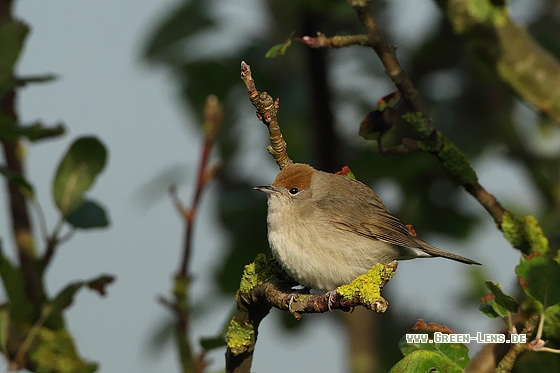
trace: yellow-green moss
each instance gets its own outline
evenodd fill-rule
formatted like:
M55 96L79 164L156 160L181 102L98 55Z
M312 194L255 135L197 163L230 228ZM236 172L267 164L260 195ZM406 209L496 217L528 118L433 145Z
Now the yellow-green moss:
M422 113L418 112L407 112L409 113L405 113L402 117L405 122L409 125L418 133L422 136L428 136L430 132L426 130L424 120Z
M436 154L440 160L443 167L451 176L455 180L462 184L475 184L478 180L476 174L470 165L467 158L448 138L437 132L435 138L432 138L432 130L426 127L423 116L418 112L408 113L403 115L403 119L421 136L423 140L419 142L419 147L424 151Z
M97 364L83 361L78 355L72 338L65 329L59 329L54 331L44 327L39 330L38 338L39 344L36 350L34 350L31 356L32 361L36 364L36 372L47 373L82 373L95 372L97 369Z
M548 239L544 236L536 218L532 216L528 216L521 220L516 217L510 212L506 211L503 216L501 228L504 236L512 246L527 254L535 252L539 252L546 255L549 251Z
M377 264L364 274L359 276L349 284L338 287L337 292L345 298L352 298L357 292L365 303L372 304L377 300L381 298L380 287L383 281L382 277L387 275L389 279L394 275L394 271L391 268L386 270L384 264Z
M477 175L470 165L466 156L448 139L444 138L442 147L437 154L444 168L451 176L455 180L462 184L474 184L478 182Z
M529 242L531 248L531 252L539 252L542 254L547 254L549 251L549 246L548 239L544 235L542 229L539 225L537 219L533 216L526 216L524 219L526 235Z
M228 327L226 338L227 347L236 355L244 352L252 345L253 333L252 328L248 327L244 327L232 319Z
M240 292L246 293L256 286L263 283L268 279L274 276L278 276L282 271L274 259L267 259L266 255L262 253L259 253L253 262L245 266L240 285Z

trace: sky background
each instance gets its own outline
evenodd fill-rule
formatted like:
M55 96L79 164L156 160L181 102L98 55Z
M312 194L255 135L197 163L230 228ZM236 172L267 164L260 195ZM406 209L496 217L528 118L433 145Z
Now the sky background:
M16 13L33 28L17 70L21 74L56 73L60 78L52 84L30 85L21 91L17 105L21 121L25 123L40 119L49 125L61 121L67 125L67 136L34 144L28 148L28 173L52 230L57 218L51 196L51 180L59 160L76 136L97 135L109 150L108 165L88 195L107 206L111 222L109 229L77 233L72 240L60 248L48 273L48 289L51 295L71 281L95 277L103 273L116 275L117 281L108 288L108 296L104 298L86 290L81 291L67 314L69 327L83 357L100 363L100 372L177 372L178 368L174 345L163 345L157 353L148 346L151 336L171 315L156 300L156 296L169 294L172 273L176 270L182 243L182 224L166 194L169 178L153 178L162 174L177 175L181 169L184 176L175 176L183 201L190 201L201 140L193 118L184 107L179 107L176 86L168 73L142 63L140 56L146 39L162 16L171 10L176 1L103 0L94 2L50 0L37 2L17 1ZM459 317L464 318L462 333L493 332L502 325L485 317L476 309L466 309L453 297L462 287L468 267L436 259L402 262L390 286L390 306L444 324ZM344 329L333 315L306 315L311 321L296 334L286 334L280 327L277 309L261 323L253 371L283 372L288 361L311 365L315 371L341 372L345 363ZM211 280L211 271L221 256L220 247L228 238L216 223L215 188L210 186L203 198L195 235L195 252L192 264L195 279L193 300L203 307L194 314L192 337L214 335L219 331L234 307L234 299L217 298ZM519 259L482 209L463 191L464 207L485 217L471 243L454 242L439 236L423 237L432 244L483 262L494 281L503 283L506 292L513 289L512 270ZM540 204L523 174L499 154L499 150L473 162L482 184L502 202L515 201L530 209ZM395 28L395 44L421 34L418 29L425 17L438 17L434 6L417 5L402 0L394 3L408 6L407 19ZM5 208L0 208L0 229L4 250L13 256ZM275 172L269 161L267 168L255 175L255 185L271 182ZM389 186L380 184L376 190L389 206L397 201ZM518 6L519 1L513 1L514 16L521 22L531 19L533 13ZM222 369L224 349L211 354L214 370ZM233 13L254 2L247 0L231 1L227 9ZM529 121L535 115L523 105L519 105L519 120ZM263 26L248 23L246 33ZM265 144L268 135L262 130L262 139L254 143ZM0 205L6 202L5 190L1 188ZM247 99L247 112L252 110Z

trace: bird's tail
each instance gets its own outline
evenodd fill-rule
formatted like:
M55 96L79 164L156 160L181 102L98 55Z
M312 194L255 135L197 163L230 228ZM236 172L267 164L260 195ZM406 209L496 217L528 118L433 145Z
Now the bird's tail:
M441 257L449 259L468 264L480 265L482 264L475 261L465 257L451 253L438 249L427 243L418 239L421 243L422 249L420 249L429 255L429 256L434 257Z

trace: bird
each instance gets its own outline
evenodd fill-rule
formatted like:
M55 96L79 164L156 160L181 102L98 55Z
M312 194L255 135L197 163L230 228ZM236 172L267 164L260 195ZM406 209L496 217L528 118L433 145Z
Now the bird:
M439 249L420 239L396 217L392 215L374 191L363 183L347 176L320 171L307 164L293 163L281 169L274 181L269 186L258 186L253 188L267 194L268 205L267 220L269 244L273 255L287 274L303 286L320 291L329 292L342 285L347 284L379 263L418 258L441 257L468 264L481 265L476 261Z

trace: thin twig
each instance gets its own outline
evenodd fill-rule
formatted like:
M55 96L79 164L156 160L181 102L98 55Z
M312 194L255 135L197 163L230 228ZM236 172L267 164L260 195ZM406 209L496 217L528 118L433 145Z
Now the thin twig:
M281 133L277 117L279 106L279 99L274 100L267 92L259 92L256 88L255 83L252 77L250 66L242 60L241 65L241 77L244 82L251 102L257 110L257 117L267 126L269 133L269 137L271 144L268 148L269 153L273 156L280 169L282 169L293 162L289 157L287 153L287 145Z
M208 164L211 151L223 115L218 100L215 96L209 96L206 102L203 128L204 132L204 141L201 151L195 189L190 208L185 208L177 195L176 186L171 186L169 191L173 204L182 217L185 225L182 255L178 270L174 277L173 290L174 300L170 301L162 297L157 298L159 302L173 311L177 319L177 326L175 332L176 343L181 365L183 372L202 372L207 365L203 359L205 355L204 351L194 358L189 336L190 312L189 290L190 284L190 276L189 271L192 252L193 232L196 216L203 191L215 172L216 166L209 167Z

